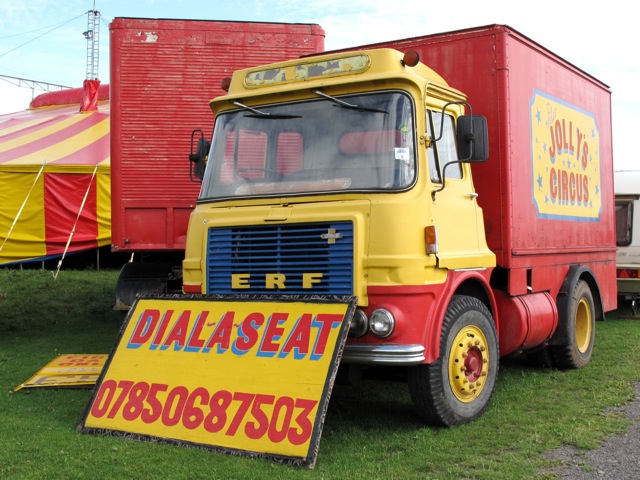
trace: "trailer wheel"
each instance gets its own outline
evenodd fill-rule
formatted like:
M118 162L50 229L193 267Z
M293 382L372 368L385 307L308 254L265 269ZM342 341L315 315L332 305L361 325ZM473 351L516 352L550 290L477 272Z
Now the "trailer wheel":
M472 421L482 415L486 409L494 389L499 367L499 355L496 329L490 313L484 304L475 298L466 296L454 296L445 315L441 336L440 355L434 363L416 366L409 369L408 384L414 407L420 418L431 425L448 427Z
M592 293L588 285L583 279L577 282L571 298L570 318L565 319L568 323L570 343L567 345L549 346L555 365L562 369L576 369L585 366L589 361L592 355L595 335L595 307Z

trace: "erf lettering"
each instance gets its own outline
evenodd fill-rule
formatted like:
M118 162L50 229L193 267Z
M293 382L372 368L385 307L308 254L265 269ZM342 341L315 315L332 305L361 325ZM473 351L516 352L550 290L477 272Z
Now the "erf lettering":
M245 316L240 322L236 322L236 312L226 311L217 322L207 322L210 311L194 312L187 310L177 312L170 310L145 309L140 315L127 345L127 349L137 349L144 346L150 350L171 350L176 351L223 354L230 351L236 355L245 355L251 353L260 357L271 357L286 358L291 354L296 361L307 357L311 360L318 360L324 354L331 330L339 327L344 317L340 314L318 314L304 313L294 320L287 312L275 312L268 316L260 312L253 312Z
M283 274L277 273L267 273L264 277L264 287L267 289L274 289L286 290L287 277ZM250 289L252 286L251 282L252 278L249 273L243 273L239 274L231 274L231 285L233 290L244 289ZM316 284L320 284L323 277L323 273L302 273L302 289L312 289Z

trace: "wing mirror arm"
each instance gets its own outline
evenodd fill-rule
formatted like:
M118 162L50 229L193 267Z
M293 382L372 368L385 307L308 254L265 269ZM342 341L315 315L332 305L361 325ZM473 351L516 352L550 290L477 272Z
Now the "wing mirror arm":
M488 160L488 131L486 117L478 115L473 115L471 105L464 101L446 103L442 109L440 135L434 142L437 142L442 136L446 108L450 105L465 105L469 110L469 115L462 115L458 117L456 133L456 141L458 149L459 160L450 162L444 165L442 172L442 186L438 189L432 191L432 199L435 200L436 194L445 189L445 172L448 166L457 163L480 163Z

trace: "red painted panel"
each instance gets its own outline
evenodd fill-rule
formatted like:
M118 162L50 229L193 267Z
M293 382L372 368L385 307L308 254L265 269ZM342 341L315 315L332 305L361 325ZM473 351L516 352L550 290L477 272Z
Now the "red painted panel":
M154 250L184 250L189 211L194 207L201 184L190 182L188 157L192 130L201 127L209 139L212 134L213 119L209 106L210 99L225 93L220 87L221 80L240 68L294 58L324 50L324 32L318 25L242 22L116 18L110 25L111 85L111 129L112 239L115 250L146 250L150 233L136 230L145 227L164 234L155 238ZM126 209L137 209L137 215L146 208L165 209L164 224L150 227L148 222L127 221ZM181 214L172 214L173 209L180 209Z
M130 233L125 240L125 244L133 243L141 246L146 249L154 250L154 249L167 244L167 234L166 230L167 224L167 209L163 208L157 208L147 207L145 208L125 208L125 223L126 231Z

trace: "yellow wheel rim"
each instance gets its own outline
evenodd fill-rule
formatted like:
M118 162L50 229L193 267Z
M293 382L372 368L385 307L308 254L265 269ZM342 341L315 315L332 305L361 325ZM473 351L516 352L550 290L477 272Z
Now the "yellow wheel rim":
M458 400L465 403L469 403L475 400L480 394L484 387L489 367L489 351L485 335L480 328L473 325L469 325L462 328L453 341L448 361L449 375L449 381L453 393Z
M590 304L586 298L581 298L577 306L575 322L575 339L578 350L583 354L587 352L591 343L592 331L592 310Z

